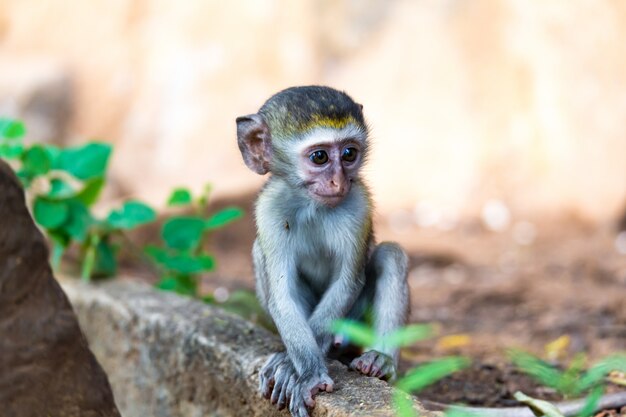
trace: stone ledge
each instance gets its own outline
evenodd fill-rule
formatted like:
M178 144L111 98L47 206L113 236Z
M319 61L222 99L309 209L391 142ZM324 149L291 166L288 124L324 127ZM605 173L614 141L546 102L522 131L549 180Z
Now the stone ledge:
M97 285L87 285L68 279L60 281L72 304L92 350L107 373L120 411L125 417L154 416L168 417L179 416L289 416L287 411L280 412L257 394L258 370L270 354L282 348L279 338L264 329L220 309L170 293L159 292L146 285L131 281L119 280ZM330 416L394 416L391 400L392 390L384 381L360 376L334 360L330 365L330 374L335 382L335 392L328 394L319 394L312 417ZM415 409L425 417L439 416L434 412L426 412L416 400Z

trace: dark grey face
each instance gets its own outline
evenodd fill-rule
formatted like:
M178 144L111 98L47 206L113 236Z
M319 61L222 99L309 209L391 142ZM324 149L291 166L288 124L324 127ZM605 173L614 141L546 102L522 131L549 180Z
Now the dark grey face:
M279 140L299 137L312 128L321 126L340 129L351 123L366 129L361 105L353 101L346 93L325 86L305 86L288 88L276 94L266 101L259 111L270 128L274 140Z

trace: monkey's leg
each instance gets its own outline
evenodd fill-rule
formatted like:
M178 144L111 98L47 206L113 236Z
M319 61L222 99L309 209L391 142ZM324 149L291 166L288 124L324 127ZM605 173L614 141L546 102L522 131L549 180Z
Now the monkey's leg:
M395 380L398 355L397 348L385 345L385 336L405 324L407 319L409 307L409 290L407 282L408 258L402 249L395 243L385 242L377 246L368 263L366 270L366 285L362 297L371 302L375 330L377 334L378 344L352 361L350 367L368 376L372 376L387 380Z

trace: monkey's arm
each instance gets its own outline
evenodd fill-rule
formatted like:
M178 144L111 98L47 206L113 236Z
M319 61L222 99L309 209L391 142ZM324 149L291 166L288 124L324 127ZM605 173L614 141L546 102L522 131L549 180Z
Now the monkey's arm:
M298 376L292 387L290 383L288 389L291 393L289 408L292 416L300 417L309 415L305 407L312 407L316 404L313 398L318 391L333 391L333 382L328 373L323 354L317 343L313 332L307 322L303 308L298 302L297 273L295 262L275 259L268 259L267 266L267 274L264 278L268 281L268 309L277 327L287 351L289 357Z
M353 262L345 262L342 265L338 279L326 291L309 319L309 324L323 353L327 353L332 341L332 335L329 330L332 322L346 316L357 298L363 289L365 281L365 276Z
M276 285L271 287L276 287L270 289L269 298L269 306L270 313L276 325L283 342L298 374L301 375L312 369L319 369L326 372L326 367L323 358L323 354L316 342L315 336L300 308L288 291L287 285ZM287 281L288 279L283 276L278 281Z
M279 261L275 260L273 262L268 259L267 265L268 271L268 309L276 325L284 344L296 370L300 376L315 371L326 374L327 370L322 352L316 342L315 336L305 317L302 307L298 304L297 295L297 270L293 261L283 260Z

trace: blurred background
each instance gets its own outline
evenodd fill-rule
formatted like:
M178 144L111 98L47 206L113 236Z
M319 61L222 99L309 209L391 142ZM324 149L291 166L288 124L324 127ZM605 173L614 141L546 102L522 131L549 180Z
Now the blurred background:
M115 144L106 198L111 202L132 196L162 207L172 187L184 185L196 191L211 182L216 200L234 202L250 210L254 196L264 179L245 168L236 145L235 117L255 112L270 95L292 85L323 84L344 90L363 106L373 132L374 150L366 174L375 196L379 237L400 241L411 254L412 320L443 322L449 332L471 332L475 340L487 337L483 346L495 344L494 337L538 346L564 334L571 334L574 349L600 354L626 348L626 234L617 227L626 210L626 2L619 0L557 0L546 2L519 0L249 0L245 1L73 0L0 0L0 114L25 120L29 139L67 146L96 138ZM219 263L216 278L205 283L209 290L253 286L249 253L255 229L251 217L216 236L215 249Z
M272 93L292 85L326 84L346 91L364 105L376 145L368 173L380 210L434 211L430 215L451 220L481 212L490 200L503 201L511 212L524 214L572 214L595 222L618 216L626 201L626 4L619 0L529 2L521 0L444 1L384 0L276 0L222 1L0 0L0 112L25 118L31 138L67 144L95 137L116 144L111 173L119 194L136 196L161 204L171 186L186 184L196 188L211 181L217 195L234 195L256 190L263 179L252 174L242 163L235 142L235 117L256 111Z

